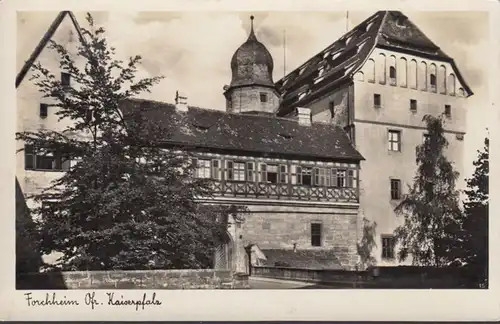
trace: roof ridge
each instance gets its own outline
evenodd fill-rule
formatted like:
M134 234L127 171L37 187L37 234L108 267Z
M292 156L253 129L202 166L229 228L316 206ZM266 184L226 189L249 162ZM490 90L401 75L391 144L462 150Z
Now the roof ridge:
M189 109L200 110L218 113L221 114L235 116L243 118L254 117L260 118L281 120L284 121L297 122L297 120L293 118L286 117L274 115L268 116L261 115L255 114L249 114L229 112L223 110L217 109L200 107L196 106L188 106ZM175 104L170 103L156 100L137 98L130 98L125 100L140 102L148 102L155 103L163 105L167 105L171 108L175 108ZM324 125L330 127L341 129L343 129L337 125L333 124L319 121L311 121L311 124L316 126L319 125ZM301 127L302 125L297 124ZM309 125L305 127L310 127Z

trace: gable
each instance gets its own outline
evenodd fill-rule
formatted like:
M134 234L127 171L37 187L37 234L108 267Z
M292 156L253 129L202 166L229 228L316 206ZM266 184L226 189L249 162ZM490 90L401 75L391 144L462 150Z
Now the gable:
M39 58L46 48L51 39L63 44L76 41L85 41L78 23L74 14L69 11L63 11L58 13L54 20L48 28L41 39L36 44L32 51L24 53L24 52L17 54L26 59L16 77L16 89L22 83L31 68Z

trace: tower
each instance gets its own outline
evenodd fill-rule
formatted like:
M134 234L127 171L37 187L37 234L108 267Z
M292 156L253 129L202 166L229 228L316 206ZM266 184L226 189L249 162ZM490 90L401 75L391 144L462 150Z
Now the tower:
M273 60L271 55L265 46L260 42L256 38L253 27L253 16L251 16L251 30L248 39L237 49L232 58L231 63L232 77L230 85L224 87L226 100L226 109L228 112L241 113L266 114L274 114L279 106L279 94L273 81L272 75L273 69Z

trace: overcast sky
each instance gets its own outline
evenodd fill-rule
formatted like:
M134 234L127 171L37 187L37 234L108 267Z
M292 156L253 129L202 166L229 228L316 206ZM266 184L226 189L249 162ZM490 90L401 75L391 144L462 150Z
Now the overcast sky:
M224 85L229 83L231 78L230 61L234 51L247 39L250 26L250 14L255 16L254 24L257 38L266 45L274 59L274 78L276 82L284 74L284 58L283 35L286 29L286 71L291 71L332 43L346 32L346 23L352 28L374 13L350 11L348 23L345 12L338 12L184 12L93 12L96 22L106 29L110 44L117 48L118 56L122 58L137 54L144 56L140 73L144 76L162 75L166 78L149 93L142 97L173 103L176 89L185 92L190 105L215 109L225 109L225 102L222 94ZM422 31L446 53L454 58L465 79L475 94L469 100L468 125L465 146L470 153L466 158L466 164L470 164L476 156L475 151L481 148L488 116L490 100L488 94L488 62L491 58L488 16L486 12L404 12ZM18 28L17 69L27 58L57 14L56 12L23 12L18 14ZM86 26L84 13L76 12L76 16L82 26Z

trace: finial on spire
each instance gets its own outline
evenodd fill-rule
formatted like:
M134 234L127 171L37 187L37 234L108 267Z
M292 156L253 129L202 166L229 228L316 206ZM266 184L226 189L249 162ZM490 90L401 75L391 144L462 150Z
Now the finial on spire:
M256 37L254 33L254 29L253 24L254 16L252 15L250 16L251 22L251 30L249 35L248 40L256 40Z

